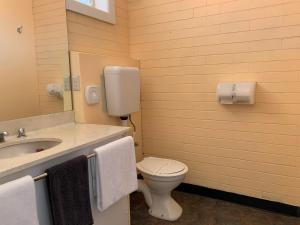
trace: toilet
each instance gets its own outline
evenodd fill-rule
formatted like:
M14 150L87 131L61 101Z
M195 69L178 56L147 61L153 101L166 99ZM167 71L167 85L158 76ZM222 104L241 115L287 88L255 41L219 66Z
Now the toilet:
M171 197L171 191L175 189L184 179L188 171L188 167L185 164L175 160L152 157L147 157L137 164L137 168L141 173L144 179L145 180L139 180L139 191L143 193L147 204L149 207L149 214L155 217L166 220L170 221L174 221L178 219L182 214L182 209L180 205Z
M182 163L174 160L151 157L148 157L137 164L137 168L141 173L145 180L139 180L138 185L138 190L144 194L146 202L149 207L149 214L155 217L171 221L177 220L182 215L182 209L176 201L171 196L171 191L179 185L183 181L188 170L188 167ZM122 118L122 125L128 126L128 118L131 114L140 110L140 82L139 69L132 67L110 66L106 66L104 70L104 76L106 95L107 111L110 116L114 116Z

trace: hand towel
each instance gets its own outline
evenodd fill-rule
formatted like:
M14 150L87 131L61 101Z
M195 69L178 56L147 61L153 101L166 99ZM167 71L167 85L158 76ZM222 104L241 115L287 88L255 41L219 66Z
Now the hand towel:
M36 199L35 186L34 181L31 176L27 176L22 178L0 185L0 225L39 225L37 213Z
M93 225L93 220L91 206L90 202L88 172L88 159L84 156L80 156L76 158L58 165L51 168L46 171L48 175L47 182L51 206L53 218L54 225Z
M128 136L95 149L97 166L96 170L97 188L97 204L98 208L101 212L108 208L122 198L137 190L137 181L136 164L134 142L132 137Z

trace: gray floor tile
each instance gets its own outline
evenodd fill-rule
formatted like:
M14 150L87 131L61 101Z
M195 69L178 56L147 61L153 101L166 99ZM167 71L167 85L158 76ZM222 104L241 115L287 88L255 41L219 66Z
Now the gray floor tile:
M154 218L148 214L148 209L146 205L142 193L134 193L131 197L131 215L132 225L300 225L300 218L291 217L258 209L223 201L192 194L179 192L174 191L173 195L176 200L183 208L183 215L178 221L170 222Z

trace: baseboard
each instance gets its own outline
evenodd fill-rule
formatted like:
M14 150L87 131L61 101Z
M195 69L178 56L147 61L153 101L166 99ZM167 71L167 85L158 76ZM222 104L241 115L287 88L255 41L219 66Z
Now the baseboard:
M244 205L258 208L270 211L288 215L296 217L300 217L300 207L290 205L277 202L270 201L256 198L237 194L208 188L190 184L184 183L183 183L178 187L175 189L178 191L196 194L203 196L209 197L240 204Z

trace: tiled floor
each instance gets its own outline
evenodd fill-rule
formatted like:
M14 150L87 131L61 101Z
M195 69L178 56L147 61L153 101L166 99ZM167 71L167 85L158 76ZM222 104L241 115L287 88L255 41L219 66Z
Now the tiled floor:
M132 225L300 225L300 218L291 217L257 209L236 204L191 194L179 192L174 192L173 196L183 208L183 215L177 222L170 222L157 219L148 214L145 202L141 193L134 193L131 197L131 211Z

